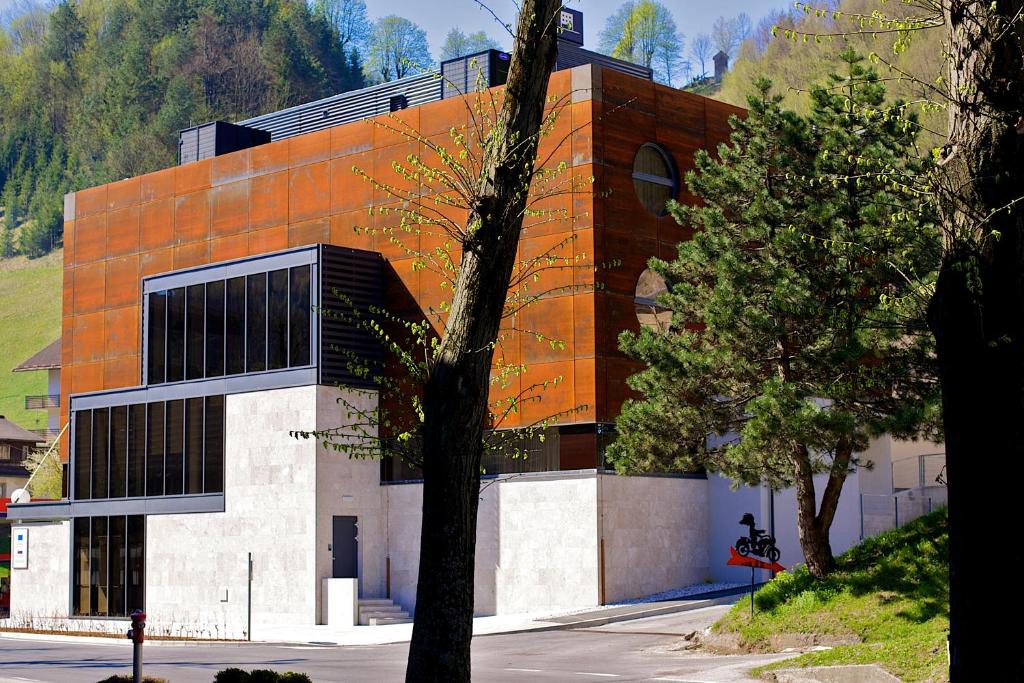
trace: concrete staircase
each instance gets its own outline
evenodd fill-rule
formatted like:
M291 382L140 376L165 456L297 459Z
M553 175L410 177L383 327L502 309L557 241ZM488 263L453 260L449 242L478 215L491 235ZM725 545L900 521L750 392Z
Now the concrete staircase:
M374 626L379 625L409 623L413 622L408 613L389 599L358 599L358 624Z

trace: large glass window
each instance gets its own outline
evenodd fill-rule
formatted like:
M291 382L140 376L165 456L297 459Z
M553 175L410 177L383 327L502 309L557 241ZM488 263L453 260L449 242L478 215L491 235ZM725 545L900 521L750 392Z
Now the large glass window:
M289 312L288 269L280 269L268 273L268 300L267 313L268 317L267 348L267 369L272 370L287 367L289 362L288 346L289 340L288 330L289 322Z
M108 463L109 409L98 409L93 411L92 467L92 498L104 498L108 497L109 472Z
M165 432L164 409L164 402L148 403L147 410L146 487L146 496L164 496L164 436Z
M145 495L146 468L146 404L136 404L129 406L128 414L129 418L128 437L128 477L127 496L136 497Z
M216 281L206 284L206 341L205 376L210 377L216 377L224 374L224 343L225 339L224 328L225 321L224 312L225 301L224 296L224 281Z
M128 412L128 406L118 406L110 408L110 473L109 498L126 497L127 474Z
M205 284L200 284L187 287L186 304L186 379L198 379L204 377L205 369L205 315L206 311L205 298Z
M246 308L245 295L245 277L237 277L226 280L226 354L225 358L226 374L238 374L245 372L245 314Z
M167 291L167 330L166 353L166 382L180 382L184 377L184 348L185 326L185 292L183 287Z
M145 522L143 516L115 516L111 517L81 517L73 520L72 580L72 613L77 616L126 617L135 609L144 609Z
M640 202L647 210L659 216L667 215L666 203L675 197L678 190L678 179L672 159L665 150L655 144L647 143L640 147L635 157L632 176L635 191Z
M266 319L267 315L266 284L266 272L247 276L246 303L246 372L258 372L266 369Z
M149 384L163 383L165 379L166 308L167 291L153 292L148 297L147 357L148 361L148 375L147 380Z
M311 336L310 332L311 312L310 285L311 270L310 265L290 268L289 299L289 313L290 317L289 330L289 365L295 367L309 364L311 355L310 348Z
M219 280L151 293L147 296L147 383L152 384L307 366L311 365L311 311L312 307L311 266L305 265Z
M72 498L79 500L209 493L223 493L224 413L224 396L217 395L74 412L75 436L72 452L72 466L76 477Z
M183 493L184 443L184 402L180 400L167 401L165 411L166 417L165 495L178 495Z

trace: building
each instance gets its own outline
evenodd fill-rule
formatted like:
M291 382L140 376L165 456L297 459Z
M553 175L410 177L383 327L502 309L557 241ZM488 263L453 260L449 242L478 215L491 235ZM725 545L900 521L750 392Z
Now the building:
M0 616L4 616L8 613L10 604L11 538L11 528L6 519L6 506L13 491L26 486L30 473L24 462L31 452L41 441L39 436L0 416Z
M310 313L331 306L339 289L357 309L380 302L397 315L420 320L445 299L439 275L418 268L412 251L428 251L439 243L428 234L392 235L396 217L367 214L370 207L393 205L393 198L356 176L354 165L384 183L405 182L392 166L424 151L423 139L450 145L450 129L467 130L472 122L466 98L444 91L438 78L415 77L240 122L269 133L272 141L216 155L224 125L183 133L181 165L70 194L65 201L64 297L60 371L61 423L71 422L70 438L61 441L71 480L66 501L11 506L9 514L27 540L25 566L13 568L12 620L22 626L81 619L74 629L120 629L129 610L144 606L152 633L211 637L264 637L288 626L333 623L337 590L414 610L422 493L415 471L398 462L353 460L288 432L348 427L337 400L368 409L377 405L377 388L346 368L337 348L372 361L382 353L373 340L343 321ZM546 215L527 217L519 249L525 261L551 252L556 262L587 265L545 272L541 296L506 329L499 354L505 362L526 365L527 374L492 388L492 399L518 394L533 384L560 378L500 426L509 429L560 416L527 460L493 461L481 496L476 567L476 612L481 615L580 608L649 594L704 580L711 572L709 483L704 476L619 477L603 470L603 446L637 366L617 350L619 332L658 322L663 314L651 302L660 285L645 268L650 256L670 257L689 232L664 213L665 200L693 201L680 182L697 152L727 140L733 107L651 82L650 74L570 45L560 46L561 69L550 78L549 97L562 111L539 151L546 164L594 181L595 187L546 198ZM500 53L484 60L500 73ZM415 136L396 134L395 125L409 126Z
M47 371L47 394L25 396L25 408L31 410L46 410L46 427L34 431L46 441L56 438L60 431L61 424L60 397L61 340L59 338L13 369L12 372L22 372Z

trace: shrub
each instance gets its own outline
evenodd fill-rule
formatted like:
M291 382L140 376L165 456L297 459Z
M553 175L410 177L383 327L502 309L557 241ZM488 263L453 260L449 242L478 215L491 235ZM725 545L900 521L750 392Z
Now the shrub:
M213 683L312 683L311 677L303 673L290 672L280 673L271 670L259 669L248 672L238 668L228 668L217 673Z

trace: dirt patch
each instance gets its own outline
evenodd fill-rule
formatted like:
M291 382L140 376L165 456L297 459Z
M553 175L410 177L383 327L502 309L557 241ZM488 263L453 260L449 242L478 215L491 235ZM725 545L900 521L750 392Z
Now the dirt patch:
M791 650L803 651L818 647L830 647L857 644L863 641L855 635L820 634L804 633L784 633L771 635L767 646L746 642L739 633L720 632L698 635L698 645L703 649L716 654L743 654L780 652Z

